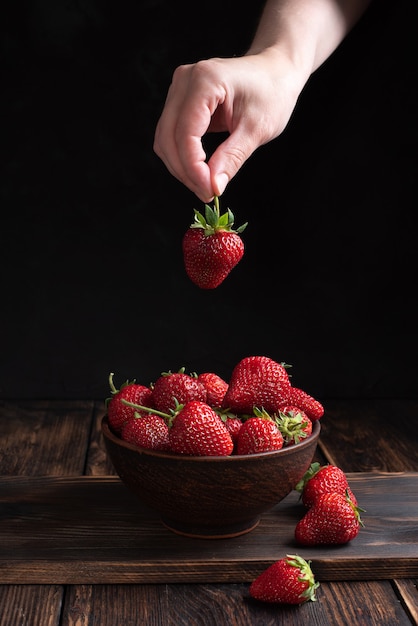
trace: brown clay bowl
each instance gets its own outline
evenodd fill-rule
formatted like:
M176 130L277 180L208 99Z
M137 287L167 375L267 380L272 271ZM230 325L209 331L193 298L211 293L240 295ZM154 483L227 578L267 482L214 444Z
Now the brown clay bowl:
M228 457L192 457L156 452L137 447L120 439L109 428L107 417L103 416L102 431L108 456L121 480L143 503L159 514L163 524L176 533L193 537L208 538L222 538L238 536L251 531L258 525L261 515L271 509L291 492L310 466L315 452L320 431L319 421L314 423L312 435L298 444L276 451L251 455L236 455Z

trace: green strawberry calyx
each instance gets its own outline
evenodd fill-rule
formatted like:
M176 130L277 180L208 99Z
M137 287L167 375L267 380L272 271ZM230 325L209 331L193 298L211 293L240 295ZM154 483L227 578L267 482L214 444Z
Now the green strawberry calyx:
M309 468L299 482L295 485L295 490L302 494L303 491L307 483L312 477L318 473L322 466L317 462L315 462L311 464Z
M279 414L276 418L276 423L286 442L293 441L297 444L303 439L307 437L307 433L303 430L304 426L303 418L301 413L297 413L294 417L280 411L279 410Z
M205 215L194 208L194 221L189 228L199 228L203 229L206 236L214 235L216 233L220 231L235 233L239 234L243 232L246 227L248 222L233 230L234 220L234 216L229 207L226 212L220 215L219 197L215 195L213 208L209 205L205 203Z
M366 510L357 505L354 504L351 499L349 493L348 488L345 492L345 496L346 500L353 510L356 518L358 522L361 527L364 527L364 523L362 519L361 518L361 513L367 512L366 511Z
M320 584L320 583L315 581L314 575L310 566L312 561L307 561L298 555L286 555L286 560L287 564L297 568L300 572L299 580L307 583L308 585L301 595L306 601L316 601L316 591Z

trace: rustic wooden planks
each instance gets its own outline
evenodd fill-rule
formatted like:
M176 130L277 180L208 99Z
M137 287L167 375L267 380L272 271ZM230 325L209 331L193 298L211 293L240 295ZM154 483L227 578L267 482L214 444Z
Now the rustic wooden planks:
M180 537L165 528L154 513L142 506L115 477L4 477L0 484L0 513L2 541L0 547L0 579L6 583L80 584L91 583L246 582L283 554L296 551L310 560L319 579L328 581L403 578L418 577L418 473L349 473L350 483L361 505L366 511L363 515L365 526L356 539L345 546L306 548L296 547L293 542L294 527L304 511L295 491L263 518L260 524L252 533L230 540L199 540Z
M25 585L18 584L14 585L0 585L0 626L58 626L60 623L60 617L64 593L64 589L59 585Z
M248 584L221 584L129 585L90 585L68 586L59 626L111 626L128 624L146 626L305 626L348 626L411 626L411 622L403 610L389 581L376 581L372 582L352 581L330 583L322 582L317 592L317 602L309 602L301 607L282 605L272 605L253 601L248 596Z
M89 438L93 415L94 402L88 401L41 401L1 402L0 409L1 436L0 441L0 475L75 475L84 473L85 461L89 444Z
M347 472L357 472L384 471L389 472L416 471L418 467L418 401L413 399L373 398L357 399L331 399L324 402L326 412L321 420L320 448L328 461L337 465Z

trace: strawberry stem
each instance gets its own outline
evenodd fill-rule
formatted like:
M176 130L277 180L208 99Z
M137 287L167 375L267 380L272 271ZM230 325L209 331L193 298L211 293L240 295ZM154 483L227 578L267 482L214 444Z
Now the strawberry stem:
M218 196L214 196L214 205L213 209L210 205L205 204L205 215L195 209L194 210L194 221L190 227L204 229L205 235L208 236L215 234L217 232L222 231L238 233L242 233L247 226L248 222L234 230L233 228L234 220L234 216L231 210L228 208L226 212L221 215Z
M109 375L109 384L111 392L113 395L117 393L118 391L118 389L116 388L114 383L113 380L114 373L112 371Z
M135 408L139 411L143 411L157 415L166 419L171 419L172 415L159 411L150 407L148 407L131 402L123 398L122 397L121 402L124 404L133 408Z

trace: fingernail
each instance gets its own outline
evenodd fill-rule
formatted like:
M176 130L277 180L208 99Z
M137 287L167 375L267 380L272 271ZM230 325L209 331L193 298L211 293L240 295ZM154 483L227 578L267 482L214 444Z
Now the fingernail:
M215 176L215 184L216 188L215 191L218 196L222 194L226 187L229 181L227 174L223 173L222 173Z

